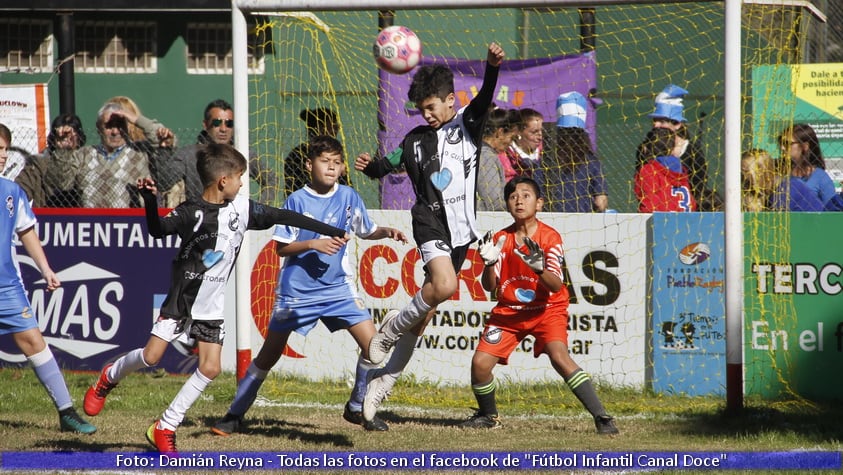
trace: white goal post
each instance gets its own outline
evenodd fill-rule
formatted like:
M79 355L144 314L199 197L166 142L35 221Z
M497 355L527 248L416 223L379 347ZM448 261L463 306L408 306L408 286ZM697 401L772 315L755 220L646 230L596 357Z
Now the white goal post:
M740 158L741 154L741 26L742 0L725 0L725 36L723 40L725 54L724 135L725 167L725 283L727 409L740 409L743 405L742 301L743 295L743 226L741 208ZM232 12L234 111L241 124L249 118L246 13L257 14L272 12L357 10L405 10L487 8L566 7L591 7L605 5L667 3L663 1L642 0L400 0L232 0ZM241 377L251 360L249 325L251 312L250 303L250 271L248 259L240 258L237 263L235 274L237 321L236 329L237 373ZM248 155L249 127L238 127L235 131L235 147ZM697 0L673 0L673 3L702 3ZM248 243L244 241L241 255L249 255ZM240 192L249 195L248 180ZM770 0L778 4L795 2L784 0Z

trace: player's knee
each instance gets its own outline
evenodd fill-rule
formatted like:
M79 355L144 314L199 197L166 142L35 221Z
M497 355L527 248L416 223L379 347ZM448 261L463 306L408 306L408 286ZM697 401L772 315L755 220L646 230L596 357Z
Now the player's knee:
M457 279L448 277L432 281L433 287L433 296L437 303L446 301L448 299L457 291Z
M202 375L211 380L215 379L220 373L221 369L219 364L205 363L200 365L199 370Z

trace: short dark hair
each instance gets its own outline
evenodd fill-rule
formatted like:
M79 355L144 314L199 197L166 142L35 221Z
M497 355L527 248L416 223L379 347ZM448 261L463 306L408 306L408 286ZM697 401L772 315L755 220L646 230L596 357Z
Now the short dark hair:
M309 142L307 149L307 159L314 159L322 154L326 152L331 153L339 153L342 157L343 151L342 144L336 138L325 135L314 136Z
M444 101L448 95L454 92L454 76L452 71L444 65L428 65L421 67L414 75L408 93L409 100L417 104L431 97L437 97Z
M237 149L230 145L226 144L209 143L199 147L196 153L197 161L196 166L199 177L204 187L212 186L220 177L229 175L235 173L243 173L247 167L247 160Z
M508 200L510 195L514 192L518 184L526 184L532 187L535 193L537 198L543 197L542 196L540 187L536 181L530 177L525 175L520 175L513 178L505 184L504 189L504 200Z
M225 111L229 110L233 110L231 104L226 101L222 99L216 99L207 105L204 111L204 120L206 121L211 119L210 114L211 110L215 108L221 109Z

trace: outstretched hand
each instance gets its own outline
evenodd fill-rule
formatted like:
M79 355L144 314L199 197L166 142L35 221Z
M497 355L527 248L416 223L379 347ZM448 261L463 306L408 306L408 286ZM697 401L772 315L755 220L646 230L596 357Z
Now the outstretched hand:
M493 42L489 45L487 57L487 61L489 65L497 67L501 65L502 61L505 56L505 52L497 43Z
M157 192L157 187L155 181L151 178L148 177L144 178L139 178L137 181L137 186L138 190L142 193L150 193L156 196Z
M528 237L524 237L524 243L527 248L526 254L516 247L514 251L536 274L541 274L544 270L544 252L540 245Z
M354 166L355 170L359 171L363 171L366 167L372 160L371 154L365 152L358 155L355 161Z
M496 243L492 243L493 235L492 231L488 231L481 239L478 243L478 249L481 257L487 267L495 264L499 259L501 250L506 240L506 236L504 235L500 236Z

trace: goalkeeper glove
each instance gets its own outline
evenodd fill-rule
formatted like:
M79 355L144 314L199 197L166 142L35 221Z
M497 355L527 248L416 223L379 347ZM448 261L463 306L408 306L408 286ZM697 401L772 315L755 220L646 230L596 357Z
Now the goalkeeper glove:
M489 230L478 243L478 247L480 255L484 262L485 266L492 266L498 261L501 250L507 237L503 234L494 245L492 241L493 235Z
M544 252L538 243L527 237L524 237L524 242L527 248L527 253L522 252L520 249L516 248L514 251L536 274L542 274L544 270Z

